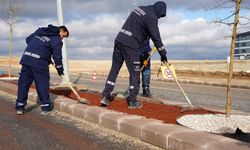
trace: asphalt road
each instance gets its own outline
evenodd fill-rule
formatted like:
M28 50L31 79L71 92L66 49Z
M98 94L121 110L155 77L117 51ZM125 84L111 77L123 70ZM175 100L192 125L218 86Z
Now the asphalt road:
M46 116L40 114L40 109L38 105L34 104L30 104L27 109L27 112L23 115L16 115L14 108L14 102L15 96L11 96L7 95L0 91L0 107L1 105L0 114L0 149L23 150L32 150L36 149L43 150L58 150L56 149L65 150L69 149L72 150L80 149L93 150L102 150L117 149L121 150L154 149L160 149L156 147L140 141L137 139L112 131L84 121L73 118L64 114L60 112L55 111L50 114Z
M198 105L202 106L215 107L221 109L225 109L226 101L226 87L212 86L205 85L189 84L181 84L184 90L188 96L193 105ZM169 100L178 102L182 102L186 103L186 101L175 82L151 81L151 92L154 96L154 98L163 100ZM246 112L250 113L250 89L232 88L232 109ZM71 74L71 82L75 83L78 85L85 85L89 89L97 90L101 92L103 90L105 83L107 77L103 76L97 76L96 81L92 81L92 75L83 75ZM129 82L127 78L118 78L116 84L116 85L114 90L118 92L123 92L127 90ZM55 74L51 74L51 83L58 83L62 80ZM17 73L17 70L14 71Z

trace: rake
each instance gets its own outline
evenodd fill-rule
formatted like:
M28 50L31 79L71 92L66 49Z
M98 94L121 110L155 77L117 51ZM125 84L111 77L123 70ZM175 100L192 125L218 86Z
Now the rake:
M176 83L179 88L184 96L186 100L191 107L192 109L193 107L193 106L187 95L179 83L177 79L177 77L173 68L174 67L170 67L170 63L169 65L168 63L164 61L163 64L172 72L172 76Z

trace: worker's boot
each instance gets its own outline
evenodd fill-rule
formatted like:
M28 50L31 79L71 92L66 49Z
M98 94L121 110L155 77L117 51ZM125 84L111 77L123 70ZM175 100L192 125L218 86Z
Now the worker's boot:
M24 110L16 110L17 115L23 115L24 114Z
M45 115L45 116L51 113L53 111L41 111L41 115Z
M142 105L140 101L136 100L137 101L128 101L128 109L138 109L142 107Z
M148 98L152 97L152 95L149 89L150 88L147 88L143 89L143 91L142 96L145 97L150 97Z
M100 102L103 106L109 106L110 104L110 99L109 98L104 96Z

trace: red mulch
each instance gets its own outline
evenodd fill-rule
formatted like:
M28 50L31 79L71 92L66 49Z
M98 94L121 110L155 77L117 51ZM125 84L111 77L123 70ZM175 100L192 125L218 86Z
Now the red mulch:
M125 99L120 98L116 98L109 106L105 108L116 111L121 112L143 116L147 118L152 118L156 119L161 120L167 123L176 124L176 120L180 117L187 114L214 114L219 112L215 112L203 109L202 108L198 109L190 110L182 112L180 107L166 105L164 104L159 104L143 101L141 101L143 106L143 107L139 109L133 110L128 109L127 103ZM100 101L102 97L103 96L99 93L95 92L80 92L79 95L84 98L85 98L90 101L91 105L98 106L100 106ZM63 95L67 97L69 97L76 100L76 96L69 90L50 90L50 92L59 95Z

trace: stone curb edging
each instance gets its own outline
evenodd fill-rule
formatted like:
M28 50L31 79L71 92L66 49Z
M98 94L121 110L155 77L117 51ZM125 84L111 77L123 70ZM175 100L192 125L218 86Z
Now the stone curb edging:
M232 150L238 149L243 150L250 150L250 144L222 136L201 131L198 131L177 125L171 124L166 124L159 120L151 119L147 119L144 117L117 112L103 108L94 106L90 106L79 104L75 101L66 97L50 94L51 99L54 103L54 107L56 110L64 112L73 116L99 125L140 139L151 144L158 146L165 149L174 150L190 150L201 149L208 150L210 149L215 150L219 150L223 149ZM0 90L16 95L17 90L17 86L0 80ZM37 102L38 97L34 89L29 94L29 100Z

